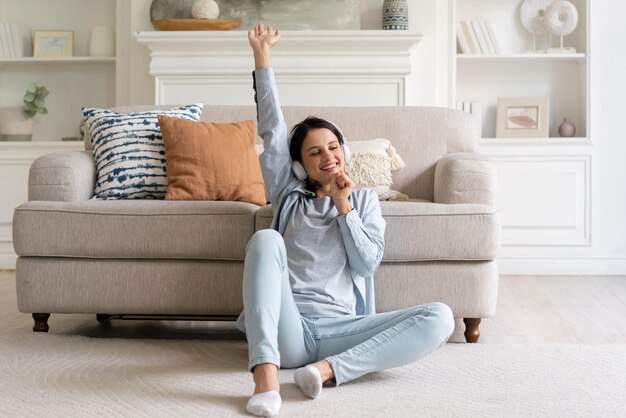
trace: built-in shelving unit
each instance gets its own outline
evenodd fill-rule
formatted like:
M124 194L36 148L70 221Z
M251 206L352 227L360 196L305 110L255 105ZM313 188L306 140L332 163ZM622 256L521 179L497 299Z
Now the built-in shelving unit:
M113 64L117 61L115 57L102 57L80 56L72 56L74 57L54 58L27 57L4 59L0 59L0 65L23 64L30 64L34 65L47 64L104 64L108 63Z
M487 55L457 54L456 57L457 63L458 61L469 62L547 62L555 61L560 62L575 62L583 64L586 62L586 54L582 53L570 54L546 54L531 53L525 54L509 54Z
M501 55L484 55L464 54L458 49L454 52L453 99L452 106L458 101L478 101L483 103L482 136L488 138L496 137L495 133L498 97L550 96L550 137L558 137L558 127L565 117L572 121L577 128L576 137L588 138L587 73L588 59L587 22L588 0L572 0L579 13L579 22L575 32L565 38L565 44L576 48L576 54L525 53L531 46L532 37L522 26L520 16L521 0L484 0L480 2L469 0L456 0L453 5L453 21L450 25L456 42L456 22L464 20L484 20L490 22L501 49ZM538 48L556 47L559 41L553 36L537 37Z
M451 0L450 27L452 72L449 79L451 85L450 106L455 108L457 101L479 101L482 105L480 152L490 157L498 170L498 205L502 218L502 258L513 260L536 257L538 248L554 252L591 245L591 162L593 143L589 125L589 0L570 0L578 9L579 21L576 30L565 38L565 45L575 47L576 54L525 53L532 45L532 36L523 27L520 16L522 0ZM523 97L546 96L550 98L549 121L549 138L496 138L497 101L499 97ZM480 20L489 21L501 50L498 55L477 55L463 54L456 44L457 21ZM557 130L564 118L570 119L576 127L575 138L560 138ZM553 36L537 37L537 50L558 46L558 39Z
M118 57L93 57L88 54L91 29L96 25L107 25L115 30L118 5L121 0L52 0L43 2L36 0L0 0L0 22L20 23L28 25L33 33L38 30L60 30L73 32L74 56L59 58L22 57L18 58L0 59L0 106L20 106L25 90L31 82L46 86L50 93L46 100L49 115L36 115L32 142L60 141L64 137L79 137L79 127L82 117L81 110L82 106L113 107L117 102L116 94Z

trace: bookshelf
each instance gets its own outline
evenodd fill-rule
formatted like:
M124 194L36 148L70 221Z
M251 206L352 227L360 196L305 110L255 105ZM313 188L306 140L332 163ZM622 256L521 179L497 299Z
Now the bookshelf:
M0 22L16 23L27 25L33 35L35 30L60 30L73 32L73 56L58 58L24 57L14 58L0 58L0 106L20 106L26 89L31 82L46 86L50 92L45 102L50 114L36 116L33 135L33 143L60 141L64 137L79 137L79 126L82 119L81 106L114 107L117 102L117 85L119 61L116 56L110 57L88 57L90 34L94 25L107 25L115 29L121 0L51 0L44 2L36 0L0 0Z
M569 0L576 6L579 16L578 26L573 33L565 37L565 46L576 47L576 54L526 53L532 46L532 36L523 27L520 16L522 0L449 0L450 54L450 107L456 107L458 102L479 102L482 109L479 151L490 158L494 163L498 172L498 206L502 220L502 245L501 258L507 260L532 259L541 251L553 254L565 254L577 247L591 247L591 183L593 143L589 122L589 8L589 0ZM548 138L496 138L497 103L499 97L526 97L531 96L550 96ZM486 20L490 23L500 48L500 54L463 54L457 43L458 21ZM570 119L576 127L575 137L560 138L557 130L564 118ZM557 37L551 35L536 38L538 50L559 46Z
M460 47L453 48L453 89L451 106L454 107L457 101L478 101L482 103L482 134L484 138L495 138L497 107L497 97L550 96L550 119L549 138L558 137L558 126L566 117L576 125L576 137L588 138L588 83L587 76L588 61L587 20L588 0L571 0L579 12L579 21L576 30L565 38L565 45L576 47L576 54L525 53L532 45L532 37L523 27L520 20L521 0L484 0L478 3L470 0L456 0L453 4L451 27L455 44L457 37L457 24L461 21L485 21L490 23L501 50L501 54L463 54ZM558 45L558 39L551 35L537 38L537 49Z

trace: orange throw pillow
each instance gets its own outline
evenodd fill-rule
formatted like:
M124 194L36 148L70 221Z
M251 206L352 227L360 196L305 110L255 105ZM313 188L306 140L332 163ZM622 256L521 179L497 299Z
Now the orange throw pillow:
M256 134L256 124L253 119L236 123L206 123L159 115L158 119L165 146L166 172L168 183L165 200L207 200L240 201L262 205L266 203L264 183L257 154L255 150Z

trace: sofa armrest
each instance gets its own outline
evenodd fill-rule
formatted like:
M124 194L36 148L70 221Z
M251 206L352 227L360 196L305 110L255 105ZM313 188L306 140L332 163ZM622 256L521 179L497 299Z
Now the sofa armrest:
M476 153L453 153L445 156L436 164L434 183L434 203L446 203L450 204L463 203L485 204L496 208L497 174L495 166L486 156Z
M35 160L32 164L29 171L28 194L29 201L39 200L52 201L79 201L88 200L93 196L96 178L95 161L92 153L88 151L67 151L47 154Z

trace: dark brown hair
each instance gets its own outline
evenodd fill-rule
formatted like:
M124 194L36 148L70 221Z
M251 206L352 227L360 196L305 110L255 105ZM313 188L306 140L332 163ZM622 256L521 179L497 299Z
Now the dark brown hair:
M301 151L302 145L309 131L315 129L325 128L331 131L338 139L340 144L343 145L344 139L336 125L326 120L314 116L310 116L293 127L290 134L290 141L289 146L291 159L294 161L302 162L301 155Z
M309 131L315 129L325 128L331 131L338 139L341 146L344 144L344 138L340 130L331 122L314 116L310 116L294 126L290 133L289 150L292 161L297 161L302 163L301 152L303 143ZM309 190L314 191L320 186L306 178L306 188Z

